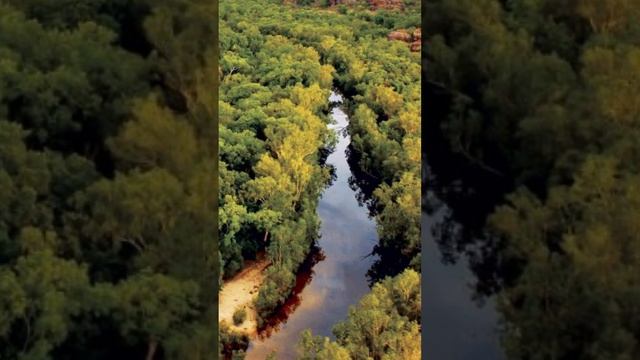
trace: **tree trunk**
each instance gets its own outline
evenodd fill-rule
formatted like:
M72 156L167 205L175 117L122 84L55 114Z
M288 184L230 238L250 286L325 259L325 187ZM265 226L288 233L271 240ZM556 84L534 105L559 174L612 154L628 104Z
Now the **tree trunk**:
M156 340L150 340L148 344L148 348L146 356L146 360L153 360L157 347L158 344Z
M266 231L265 232L265 236L264 234L263 242L266 243L267 241L268 236L269 232L268 230Z

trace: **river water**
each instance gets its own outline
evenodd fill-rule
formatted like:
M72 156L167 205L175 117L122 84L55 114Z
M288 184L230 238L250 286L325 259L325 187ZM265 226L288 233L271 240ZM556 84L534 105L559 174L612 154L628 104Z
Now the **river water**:
M474 300L476 293L472 285L477 282L477 277L471 270L467 259L462 253L454 261L447 255L449 251L443 251L439 237L442 233L442 227L447 221L452 211L442 202L433 212L422 212L421 226L423 237L423 247L422 272L427 275L423 279L426 291L423 300L423 334L425 341L425 353L427 359L473 360L478 359L499 360L504 358L499 341L497 314L495 308L495 300L493 296L485 298L480 302ZM432 192L426 196L435 196ZM438 201L435 197L430 201Z
M328 336L333 338L331 330L334 325L347 317L349 306L357 303L369 290L366 274L376 258L369 255L378 241L375 222L369 217L367 208L358 204L355 191L350 188L348 180L352 174L348 162L347 148L351 140L347 133L348 117L339 105L332 108L331 116L334 123L328 126L338 133L338 141L334 151L327 157L327 163L334 167L336 177L333 182L324 192L319 202L318 212L322 222L318 244L321 254L315 257L318 262L303 270L298 276L297 288L289 303L285 305L285 312L276 325L251 342L247 351L247 360L261 360L275 350L279 360L296 359L296 346L301 332L306 329L311 329L314 335ZM336 93L331 93L330 102L342 103L342 96Z
M494 241L483 234L485 220L510 186L504 180L475 167L466 159L453 152L449 143L441 128L441 123L449 117L450 96L436 88L427 86L423 94L430 121L425 123L423 147L423 209L421 223L423 250L422 268L425 292L423 298L423 334L425 341L424 352L427 359L473 360L477 359L500 360L506 358L500 343L500 318L495 306L501 276L496 256L499 252Z

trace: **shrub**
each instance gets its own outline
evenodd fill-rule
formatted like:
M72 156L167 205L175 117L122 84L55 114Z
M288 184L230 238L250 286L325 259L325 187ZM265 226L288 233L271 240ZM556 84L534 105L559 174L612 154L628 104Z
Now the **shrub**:
M246 355L246 352L243 350L235 350L232 352L232 356L231 359L234 360L241 360L245 359Z
M222 354L221 358L227 358L231 356L247 349L249 344L249 338L246 334L234 331L230 329L225 320L220 323L219 336L220 345L220 350Z
M247 315L245 308L243 306L243 308L236 310L233 315L233 320L235 325L239 325L243 323L246 319Z

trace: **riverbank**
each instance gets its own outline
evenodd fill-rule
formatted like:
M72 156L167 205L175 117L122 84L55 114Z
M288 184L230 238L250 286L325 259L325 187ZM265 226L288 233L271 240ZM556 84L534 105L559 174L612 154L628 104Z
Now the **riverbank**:
M370 291L367 279L367 272L377 257L367 256L378 242L375 221L368 216L368 210L358 203L356 192L350 188L349 180L353 175L349 166L347 149L351 140L345 129L349 124L349 118L342 108L343 98L339 93L333 92L328 101L332 104L330 129L337 132L337 141L333 152L327 156L326 163L335 169L333 182L324 191L319 201L317 211L321 220L320 235L317 242L320 258L314 259L313 251L308 267L303 266L297 275L293 295L275 316L269 320L270 325L265 332L252 339L246 353L246 360L264 360L267 355L275 351L279 360L292 360L297 358L296 345L300 339L301 332L309 328L315 335L332 336L333 325L347 317L350 306L354 305L366 294Z
M253 339L257 334L257 312L255 306L255 301L258 294L258 290L264 279L264 271L270 264L269 260L262 256L257 259L252 261L247 261L247 264L243 270L224 283L222 290L219 294L219 323L224 321L229 325L231 330L245 334ZM244 306L247 314L246 320L240 325L235 325L233 321L233 316L234 312Z

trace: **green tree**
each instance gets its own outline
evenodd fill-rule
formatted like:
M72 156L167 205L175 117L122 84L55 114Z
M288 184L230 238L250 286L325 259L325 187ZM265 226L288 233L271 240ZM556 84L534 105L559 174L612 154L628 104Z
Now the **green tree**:
M407 270L394 278L388 278L374 286L371 292L363 297L356 306L352 307L346 320L337 324L333 331L336 337L335 343L324 337L313 337L310 331L303 332L298 348L302 359L327 359L331 358L344 359L394 359L398 358L409 359L421 359L420 328L420 310L421 306L420 283L420 275L412 270Z

